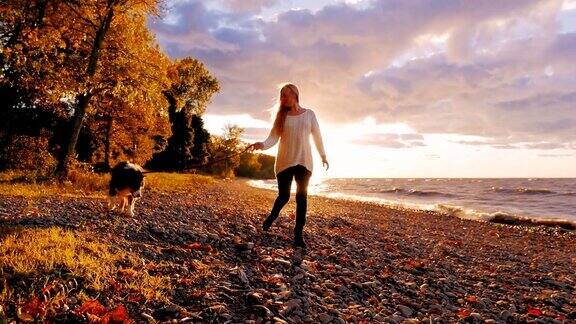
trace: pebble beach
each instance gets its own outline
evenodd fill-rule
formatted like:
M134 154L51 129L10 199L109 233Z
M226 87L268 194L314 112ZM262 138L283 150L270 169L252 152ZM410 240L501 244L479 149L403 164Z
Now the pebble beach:
M309 196L305 238L309 247L307 251L291 248L295 206L293 195L269 233L262 233L260 227L277 195L272 191L251 187L243 179L217 180L168 192L150 188L137 203L133 219L107 210L104 198L92 197L40 196L31 201L26 197L3 195L0 200L0 221L3 237L16 230L57 227L69 231L86 233L115 248L131 252L141 260L142 268L132 267L151 276L160 273L173 284L164 299L129 299L134 292L123 287L95 292L86 287L84 292L108 310L123 304L131 320L139 322L288 323L572 323L576 321L576 233L562 228L500 224L461 219L437 212L389 207L379 204ZM89 314L80 311L81 298L74 295L83 288L78 286L68 297L66 306L47 315L54 321L87 320ZM30 286L42 280L42 276L27 278L22 286L15 284L16 273L3 264L3 286L24 297L32 293ZM5 300L2 305L7 320L17 318L18 303Z

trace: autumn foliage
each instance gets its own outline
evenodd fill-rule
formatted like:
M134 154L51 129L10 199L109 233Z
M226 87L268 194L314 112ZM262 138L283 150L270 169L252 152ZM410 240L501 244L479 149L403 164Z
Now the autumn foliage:
M36 150L27 154L26 161L48 161L46 173L56 168L62 174L68 176L72 160L77 159L107 169L117 161L127 159L143 165L156 152L162 151L171 135L169 113L171 108L178 112L183 109L200 117L213 94L219 90L217 80L195 59L172 61L161 50L146 25L147 18L161 14L159 1L135 0L42 1L10 0L4 2L0 10L0 63L3 67L0 77L0 130L0 168L11 168L9 156L23 156L28 147Z

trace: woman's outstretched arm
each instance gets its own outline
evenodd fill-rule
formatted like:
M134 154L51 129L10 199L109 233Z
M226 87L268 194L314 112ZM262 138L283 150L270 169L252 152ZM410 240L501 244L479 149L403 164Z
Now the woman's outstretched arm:
M275 129L272 129L267 139L262 142L257 142L251 145L252 148L258 150L265 150L273 146L278 142L279 138L279 137L274 130Z
M276 144L278 142L279 138L274 129L271 129L270 133L268 137L265 141L262 142L263 145L262 150L266 150L270 148Z
M327 161L322 138L319 125L316 116L314 112L312 110L312 120L311 131L315 145L321 157L323 162Z

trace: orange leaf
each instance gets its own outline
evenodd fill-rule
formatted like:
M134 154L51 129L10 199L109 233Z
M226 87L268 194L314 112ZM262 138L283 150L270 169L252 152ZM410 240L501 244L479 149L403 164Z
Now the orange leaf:
M413 259L409 259L407 262L407 265L411 268L416 268L414 269L422 268L424 266L423 262L418 261Z
M128 268L126 269L120 269L118 270L119 274L125 278L129 278L134 277L137 273L134 269Z
M204 246L201 244L197 242L191 244L189 244L185 247L192 250L204 251L208 252L212 252L213 250L211 246L210 245L206 245Z
M88 314L92 315L101 316L107 313L108 310L98 301L96 300L89 300L85 302L84 302L80 308L75 312L78 314Z
M157 269L157 265L155 263L151 262L149 263L144 267L148 270L151 270L152 271Z
M477 297L473 295L471 295L469 296L465 299L469 302L473 303L477 301Z

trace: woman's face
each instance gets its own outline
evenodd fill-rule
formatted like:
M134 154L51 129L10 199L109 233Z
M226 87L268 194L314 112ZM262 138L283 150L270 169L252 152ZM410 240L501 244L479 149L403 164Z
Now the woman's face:
M282 106L288 106L293 107L296 102L296 98L293 92L288 88L281 89L280 100Z

